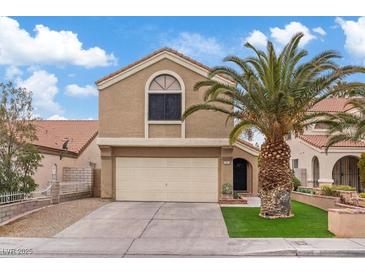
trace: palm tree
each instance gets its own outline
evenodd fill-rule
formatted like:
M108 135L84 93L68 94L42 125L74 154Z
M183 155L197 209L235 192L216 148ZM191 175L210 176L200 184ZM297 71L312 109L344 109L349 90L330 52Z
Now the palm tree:
M347 105L354 107L358 111L354 112L342 112L331 116L331 119L327 123L329 126L329 134L330 136L326 145L326 151L332 146L337 143L343 141L358 141L365 140L365 98L363 97L350 99Z
M326 115L325 113L307 113L308 109L320 101L339 92L347 91L349 93L365 87L364 83L344 81L347 76L358 72L365 73L365 68L354 66L339 66L333 60L340 57L338 53L333 51L325 51L306 62L302 59L307 56L308 52L298 46L303 36L302 32L294 35L278 56L272 43L268 41L266 51L259 50L249 43L244 45L253 51L254 55L243 59L236 56L228 56L223 60L231 62L238 67L239 71L227 66L219 66L212 69L207 80L199 82L195 85L195 91L204 88L205 92L203 103L189 107L183 115L183 120L197 111L206 110L220 112L225 114L228 120L232 119L236 122L229 136L232 144L246 129L256 129L265 136L259 159L259 181L261 204L260 216L267 218L282 218L291 216L290 196L292 188L291 180L292 176L289 163L290 157L290 149L283 137L292 132L301 133L304 128L312 124L314 118ZM235 85L229 85L212 79L217 75L221 75L234 81Z

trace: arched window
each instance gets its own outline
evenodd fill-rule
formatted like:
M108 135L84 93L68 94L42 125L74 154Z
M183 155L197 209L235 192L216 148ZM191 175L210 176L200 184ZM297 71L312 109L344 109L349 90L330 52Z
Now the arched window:
M174 77L165 73L154 78L151 82L149 86L148 95L148 121L176 121L181 120L182 100L182 89L180 84L178 80Z

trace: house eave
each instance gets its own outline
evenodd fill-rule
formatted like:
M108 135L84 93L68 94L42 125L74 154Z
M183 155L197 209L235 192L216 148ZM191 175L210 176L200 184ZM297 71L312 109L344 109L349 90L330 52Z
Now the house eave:
M207 78L210 71L180 56L168 51L163 51L151 57L119 73L104 80L97 81L96 84L99 91L104 89L138 72L143 69L156 63L164 59L167 59L179 64ZM212 78L213 79L231 85L235 83L221 76L217 75Z
M229 146L229 138L148 138L150 139L142 138L113 138L97 137L97 144L100 146L108 146L131 147L216 147Z

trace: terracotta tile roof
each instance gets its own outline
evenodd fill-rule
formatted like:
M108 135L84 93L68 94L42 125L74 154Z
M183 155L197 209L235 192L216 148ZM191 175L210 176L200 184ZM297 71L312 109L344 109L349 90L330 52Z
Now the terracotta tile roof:
M328 98L321 101L312 107L309 111L312 112L317 112L315 111L324 112L344 112L349 110L354 107L350 105L346 105L349 100L348 98Z
M319 148L324 148L327 142L328 138L328 136L324 135L300 135L299 138L312 145ZM365 142L363 141L342 141L338 143L334 145L332 146L334 147L365 147Z
M94 120L35 120L34 124L37 130L37 134L38 140L32 143L38 146L48 148L61 150L64 143L67 139L69 140L68 147L68 151L73 153L78 154L96 137L98 130L98 121Z
M163 52L168 52L176 55L208 71L210 71L212 68L209 67L177 51L171 48L165 47L155 51L148 55L112 73L96 81L95 83L98 84L121 73L145 61L153 57L154 56L159 54ZM228 78L221 75L221 77L226 79L227 80L232 82L232 79L228 79Z

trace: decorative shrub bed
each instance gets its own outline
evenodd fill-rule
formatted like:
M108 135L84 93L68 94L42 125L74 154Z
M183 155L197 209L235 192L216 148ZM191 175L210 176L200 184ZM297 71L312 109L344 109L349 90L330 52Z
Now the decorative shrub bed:
M337 208L336 204L341 203L341 206L345 206L348 205L358 207L365 207L365 193L358 194L354 188L350 186L346 185L323 185L319 188L312 188L298 187L296 191L294 191L292 196L294 200L300 201L324 209L333 208ZM327 199L324 197L331 198L338 198L330 201L332 199ZM298 194L308 194L303 196Z

